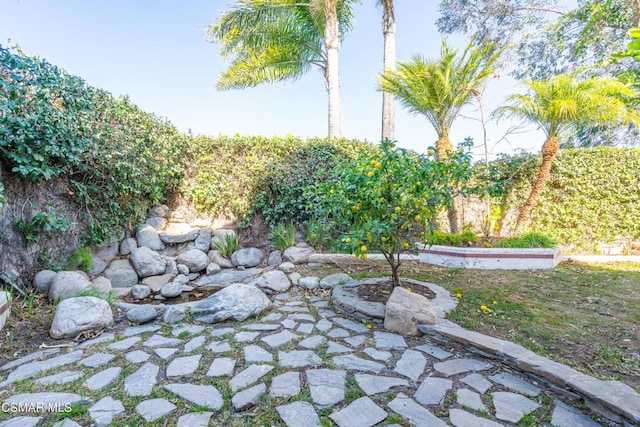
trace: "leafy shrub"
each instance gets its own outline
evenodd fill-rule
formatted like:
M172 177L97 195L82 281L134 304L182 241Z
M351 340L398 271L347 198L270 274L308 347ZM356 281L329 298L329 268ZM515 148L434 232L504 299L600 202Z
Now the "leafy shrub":
M296 230L294 225L290 223L280 223L274 227L272 231L273 241L274 247L279 250L283 251L291 246L295 245L295 234Z
M502 239L498 241L498 246L504 248L553 248L555 244L553 240L547 236L541 233L529 232L531 233L526 233L520 236Z
M224 257L230 258L234 251L240 248L238 236L234 232L233 234L229 233L230 234L224 234L217 236L213 239L213 244L214 248L220 252Z
M475 233L471 231L465 231L461 233L452 234L438 230L433 230L426 234L426 241L431 245L461 246L469 246L478 240Z
M93 267L93 259L90 253L85 249L76 249L69 258L66 263L64 269L69 271L70 270L81 270L87 272Z
M69 228L70 222L65 218L52 209L50 212L40 212L35 215L30 220L18 219L15 224L18 229L24 234L26 247L28 247L36 243L41 233L48 233L53 231L64 232Z
M397 149L392 141L383 141L377 154L363 154L354 162L338 167L332 179L319 187L321 205L317 211L320 218L326 218L341 235L341 240L357 256L365 259L371 250L379 250L390 264L394 285L399 285L400 253L411 249L415 238L415 229L423 229L438 211L451 205L457 193L461 194L480 191L482 187L469 185L472 175L470 154L464 149L473 143L469 140L445 161L439 161L434 158L434 149L429 150L430 155L424 156L402 149Z
M182 172L183 152L188 139L167 122L142 111L126 98L116 99L107 92L90 86L79 77L73 76L37 57L28 57L18 49L8 49L0 45L0 155L0 159L15 173L30 181L39 182L58 176L68 176L71 196L86 214L84 220L91 225L91 233L84 238L87 244L101 242L118 228L141 219L151 205L162 199L166 191L179 185Z

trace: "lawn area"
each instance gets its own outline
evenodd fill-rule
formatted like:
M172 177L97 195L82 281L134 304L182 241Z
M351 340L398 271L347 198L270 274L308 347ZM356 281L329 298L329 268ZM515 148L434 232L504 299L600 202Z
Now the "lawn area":
M592 265L565 262L553 270L539 271L495 271L450 269L407 262L401 268L401 276L432 282L462 295L459 306L447 316L463 327L520 344L537 353L599 378L620 380L640 391L640 264L623 263ZM306 269L303 274L321 275L332 272L344 271L356 278L385 276L389 268L385 262L368 260ZM481 304L493 309L490 314L480 312Z

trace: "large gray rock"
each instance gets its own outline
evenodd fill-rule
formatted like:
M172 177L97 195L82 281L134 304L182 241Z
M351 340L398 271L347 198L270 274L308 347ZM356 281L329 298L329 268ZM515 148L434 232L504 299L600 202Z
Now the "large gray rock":
M130 255L130 260L139 277L143 278L146 277L160 275L164 273L166 267L166 263L159 253L143 246L133 250Z
M268 266L277 265L281 264L283 262L282 257L282 252L279 250L273 250L269 255L267 260L267 264Z
M49 291L49 297L53 302L59 299L63 300L69 298L74 297L79 293L91 286L91 282L84 273L77 271L61 271L53 279Z
M120 247L120 254L124 256L128 255L138 246L137 242L135 238L126 238L121 242Z
M237 321L241 321L246 319L251 316L259 314L271 306L269 298L259 289L254 286L239 284L232 284L200 302L191 309L191 313L195 320L207 323L213 323L222 321L232 318Z
M108 303L104 300L93 297L77 297L63 300L58 306L55 313L50 330L51 338L58 339L77 336L81 332L96 328L101 328L113 323L113 316L112 311Z
M163 297L168 298L172 298L181 295L182 291L183 282L178 280L174 280L173 282L168 283L161 288L160 293ZM182 275L181 275L177 277L187 277Z
M97 276L92 282L91 288L96 290L100 292L101 294L105 295L109 294L112 290L112 286L111 281L103 276Z
M417 325L436 324L438 320L436 311L428 299L421 295L409 291L402 287L396 286L392 292L386 304L385 311L384 327L388 330L406 336L418 336L422 333L418 330Z
M288 278L284 272L277 270L273 270L267 272L263 274L262 278L264 279L264 286L277 292L285 292L290 288L291 284Z
M333 274L325 277L321 280L319 284L322 289L333 289L335 286L343 284L351 280L350 276L344 273L336 273L338 274Z
M264 255L260 249L254 248L246 248L237 250L231 255L231 259L232 263L236 266L251 267L257 266L261 262Z
M169 244L176 244L188 242L193 241L197 238L198 234L198 230L191 228L188 224L180 223L170 223L163 232L159 233L160 238L164 243Z
M190 272L199 272L205 269L210 262L207 254L200 250L196 249L191 249L182 253L178 256L176 260L178 264L182 264L187 266Z
M164 204L160 205L156 205L149 210L149 215L153 217L156 216L154 217L168 218L170 213L170 210L168 206Z
M106 269L107 265L107 263L100 258L93 256L92 259L91 266L88 272L91 276L96 276L100 274Z
M104 271L104 276L110 280L113 288L124 288L131 287L138 284L138 275L127 259L122 260L118 260L112 261L108 268Z
M131 288L131 294L133 298L138 300L143 299L149 296L151 292L151 290L149 286L145 285L136 285Z
M127 319L133 323L142 324L149 322L157 318L157 313L155 309L149 304L145 304L131 309L126 312Z
M294 246L288 248L284 251L283 258L286 261L291 262L295 264L306 262L311 254L315 252L312 247L306 246Z
M177 274L170 273L166 273L158 276L152 276L142 279L142 284L147 286L154 292L159 292L162 287L171 281L175 278Z
M225 257L217 250L210 250L208 253L209 260L214 263L218 264L221 268L232 268L234 267L233 263L229 259Z
M152 226L154 229L159 230L163 229L166 225L168 221L165 218L152 216L152 217L147 218L144 223L146 225Z
M195 245L196 249L200 250L206 253L209 251L211 243L212 238L212 234L210 229L203 229L199 231L197 237L195 241Z
M42 270L36 274L33 280L33 285L37 291L45 294L49 291L51 284L57 273L51 270Z
M145 246L150 249L158 251L162 250L166 247L161 240L156 230L153 226L145 224L145 225L140 226L136 234L136 239L139 247Z

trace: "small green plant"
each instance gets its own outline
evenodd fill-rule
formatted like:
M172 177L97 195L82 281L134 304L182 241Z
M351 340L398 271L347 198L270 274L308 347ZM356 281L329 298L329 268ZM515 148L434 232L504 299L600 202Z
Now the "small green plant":
M81 249L76 249L66 262L64 269L69 271L70 270L81 270L87 272L93 267L93 258L86 248Z
M272 229L273 243L275 248L282 251L294 245L295 245L295 226L291 223L279 223Z
M105 300L109 305L112 305L114 301L114 297L113 293L109 292L104 292L101 290L91 286L81 291L76 294L76 297L94 297Z
M235 251L240 248L238 236L234 233L227 233L214 237L213 242L214 248L220 252L224 257L230 258L231 254Z
M504 239L498 242L498 246L504 248L554 248L555 243L552 239L545 235L540 233L530 232L532 233L527 233L520 236Z
M62 266L53 260L53 259L49 253L47 248L43 248L39 254L39 258L44 268L50 270L57 272L62 271Z
M460 246L469 246L477 241L477 236L471 231L465 231L461 233L452 234L438 230L433 230L430 232L425 234L425 240L430 245Z
M40 212L28 220L20 219L16 220L15 226L25 235L25 244L28 247L36 243L40 233L45 232L57 231L62 232L66 231L70 227L70 222L63 216L58 214L54 209L49 212Z

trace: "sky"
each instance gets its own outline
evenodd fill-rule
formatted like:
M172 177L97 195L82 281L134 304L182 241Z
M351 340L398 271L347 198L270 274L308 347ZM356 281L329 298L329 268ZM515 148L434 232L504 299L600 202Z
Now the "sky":
M29 55L38 56L117 96L126 95L143 109L168 119L181 130L211 136L241 134L272 136L324 137L327 133L327 95L321 70L314 69L297 81L266 85L240 90L218 91L215 86L218 75L229 66L219 55L219 46L207 41L204 31L232 4L231 0L55 0L0 0L0 45L17 44ZM345 137L377 142L380 138L382 94L376 90L376 79L382 67L381 9L375 0L364 0L354 8L354 29L343 41L340 57L340 73ZM396 4L397 42L397 61L407 61L414 53L433 58L439 54L441 39L434 24L438 14L436 0L404 0ZM491 158L500 153L510 153L517 149L538 152L545 136L533 127L504 139L505 133L515 122L489 123L487 130L488 150ZM396 104L396 138L399 146L423 152L437 140L436 134L425 117L410 114ZM474 159L484 158L483 135L477 107L468 107L453 125L451 139L455 144L470 136L475 142ZM497 78L492 78L484 93L485 111L489 112L501 103L508 94L524 90L502 70ZM466 42L463 36L449 37L451 45L462 48Z

